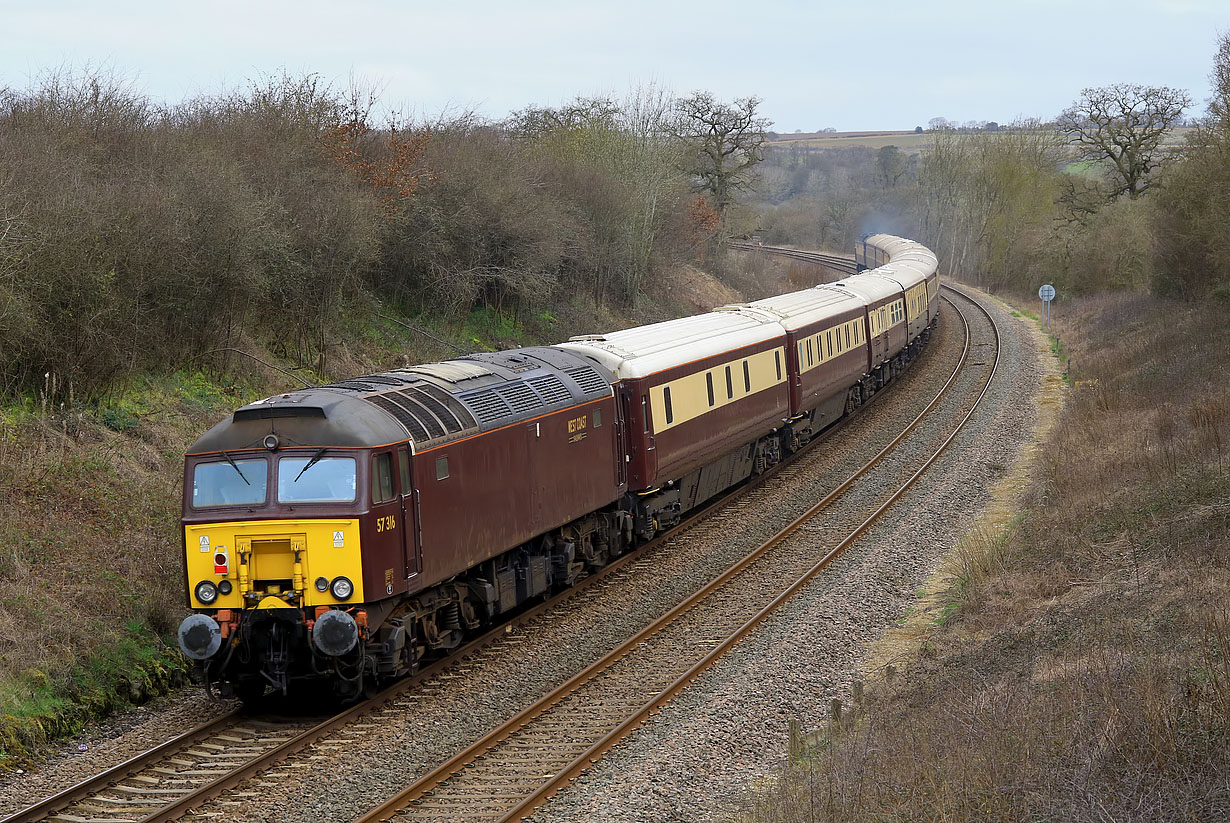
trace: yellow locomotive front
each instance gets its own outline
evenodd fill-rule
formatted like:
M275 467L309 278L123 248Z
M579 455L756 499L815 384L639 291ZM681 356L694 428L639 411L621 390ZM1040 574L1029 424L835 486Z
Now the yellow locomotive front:
M271 688L286 694L292 682L310 680L333 683L344 694L361 689L374 640L367 630L368 611L392 591L365 592L363 543L366 520L375 520L369 488L373 471L370 446L405 433L389 429L384 415L336 408L346 397L319 390L274 397L240 409L201 438L187 455L184 479L183 524L186 594L192 613L179 627L179 646L195 663L198 675L212 690L253 700Z

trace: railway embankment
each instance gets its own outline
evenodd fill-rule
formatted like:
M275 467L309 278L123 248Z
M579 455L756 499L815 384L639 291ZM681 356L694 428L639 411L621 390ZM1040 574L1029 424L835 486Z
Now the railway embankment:
M1230 357L1222 304L1189 304L1120 293L1066 303L1056 314L1048 343L1064 366L1067 400L1037 453L1027 483L1010 476L999 506L966 534L931 587L867 661L867 689L858 716L840 726L818 724L819 740L727 812L742 821L897 819L942 820L1217 820L1230 816L1230 538L1230 381L1224 368ZM1045 431L1048 406L1035 421ZM897 670L891 681L882 676L888 664Z

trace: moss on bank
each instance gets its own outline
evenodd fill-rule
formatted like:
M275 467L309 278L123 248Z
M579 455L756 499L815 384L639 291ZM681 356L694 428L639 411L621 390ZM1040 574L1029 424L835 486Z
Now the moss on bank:
M0 683L0 772L8 771L25 763L38 754L47 743L79 734L91 723L127 707L142 704L188 682L188 666L177 648L136 622L129 622L117 640L68 670L52 675L37 667L28 668Z

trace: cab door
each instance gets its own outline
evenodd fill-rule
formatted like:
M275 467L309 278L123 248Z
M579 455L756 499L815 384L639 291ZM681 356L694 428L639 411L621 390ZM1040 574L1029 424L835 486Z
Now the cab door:
M404 577L409 578L419 573L421 569L421 538L418 494L413 484L412 465L408 446L400 446L397 451L397 460L399 472L399 487L403 527L402 532L402 551L404 566Z

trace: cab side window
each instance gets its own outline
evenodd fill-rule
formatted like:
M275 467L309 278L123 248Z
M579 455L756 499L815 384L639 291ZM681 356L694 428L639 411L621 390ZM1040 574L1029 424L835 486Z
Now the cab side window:
M400 491L403 496L411 493L411 482L410 463L408 449L404 447L398 449L398 458L400 481Z
M392 457L390 453L377 454L373 461L371 476L372 503L378 503L388 502L394 498L393 480Z

